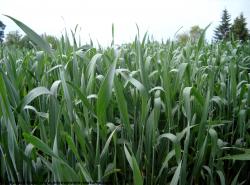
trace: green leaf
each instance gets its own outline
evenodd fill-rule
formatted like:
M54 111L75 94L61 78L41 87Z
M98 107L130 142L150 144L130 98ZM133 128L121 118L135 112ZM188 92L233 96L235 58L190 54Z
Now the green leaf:
M112 94L113 82L115 74L115 70L117 61L118 58L116 58L110 68L102 84L98 93L97 106L97 115L99 123L102 127L103 129L106 122L106 110L108 106Z
M66 140L67 143L69 147L73 152L75 156L76 156L78 161L81 162L81 159L78 151L71 136L69 136L69 134L65 132L64 132Z
M89 102L85 94L77 87L72 83L71 82L67 82L73 89L79 97L80 99L90 112L95 116L92 106Z
M218 170L216 171L219 176L220 180L220 184L223 185L225 185L225 177L222 171Z
M92 178L90 174L83 165L78 163L77 165L78 165L84 177L87 182L93 182Z
M127 148L124 143L124 149L125 155L129 164L131 168L132 169L133 169L132 158L128 150L127 149Z
M117 126L110 135L104 146L104 147L100 155L100 158L101 160L108 151L108 148L112 138L114 134L118 128Z
M50 55L53 56L53 54L52 50L47 42L40 36L27 26L25 24L18 20L10 16L6 15L5 16L9 18L17 24L27 35L30 39L42 49Z
M246 161L250 160L250 153L245 153L243 154L231 155L220 158L220 159L225 160L235 160Z
M94 83L96 66L97 62L101 59L102 55L103 54L98 53L94 55L89 63L87 67L88 81L87 88L87 92L88 94L92 94L93 92Z
M134 156L132 158L133 172L134 180L134 184L139 185L143 185L143 179L140 172L138 165Z
M119 81L117 77L115 77L114 84L116 96L116 99L120 113L120 114L122 121L123 122L128 133L127 133L129 137L132 137L130 126L129 117L128 109L127 108L127 104L123 91L123 87Z
M141 185L143 185L143 179L140 172L137 162L134 156L131 156L124 143L124 147L125 155L133 172L133 174L134 184Z
M182 161L180 161L177 168L171 181L170 185L177 185L178 183L178 182L180 175L182 163Z
M191 93L192 87L185 87L183 91L184 105L185 110L187 115L187 120L188 118L189 123L191 123Z
M66 102L66 104L68 112L69 117L71 122L73 121L73 107L71 98L70 89L69 90L66 82L66 75L65 70L61 68L60 71L60 76L63 89L64 95Z
M162 173L165 168L168 168L168 164L169 160L173 158L175 155L175 150L171 150L167 155L162 165L158 175L156 179L159 179L160 178Z
M37 148L46 154L53 157L58 158L58 156L54 154L50 147L41 140L38 138L32 135L27 133L23 133L23 136L26 141L32 144Z
M43 87L37 87L33 89L23 98L23 99L17 109L18 110L20 111L27 105L32 101L39 96L44 95L52 95L52 94L47 88Z
M232 185L237 185L238 183L238 178L242 168L241 168L237 174L234 178L231 184Z
M41 112L37 111L35 107L27 105L23 108L25 109L34 111L38 116L48 119L49 117L48 113Z

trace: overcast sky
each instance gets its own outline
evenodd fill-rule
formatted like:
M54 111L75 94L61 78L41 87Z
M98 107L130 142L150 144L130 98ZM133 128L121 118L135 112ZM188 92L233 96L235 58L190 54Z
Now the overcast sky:
M80 34L83 42L88 42L90 36L94 41L98 40L102 44L107 44L111 42L111 35L112 22L115 26L115 39L116 43L128 42L134 39L136 32L136 25L137 23L142 34L147 31L157 40L173 38L176 31L183 26L179 33L184 32L194 25L198 25L203 28L210 23L212 24L207 33L207 38L211 39L213 34L213 30L219 23L223 9L227 8L233 21L242 11L247 20L249 30L250 26L250 0L122 0L34 0L1 0L0 5L0 19L6 26L5 33L19 29L12 21L2 15L3 14L9 15L21 21L40 34L45 33L57 36L59 37L64 31L65 28L72 29L78 24L81 29Z

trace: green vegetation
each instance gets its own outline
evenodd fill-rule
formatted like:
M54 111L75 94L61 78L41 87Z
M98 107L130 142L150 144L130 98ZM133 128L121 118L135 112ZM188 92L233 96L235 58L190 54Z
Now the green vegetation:
M186 32L177 35L177 42L182 45L186 45L189 40L192 43L198 42L199 39L203 32L203 28L202 30L198 25L195 25L191 27L188 33Z
M12 31L7 34L6 35L6 36L4 44L10 47L18 48L20 49L24 48L28 49L32 49L35 44L27 35L22 36L19 32L20 31ZM47 41L50 46L52 49L56 49L57 45L57 38L53 36L43 34L45 35L41 35L42 38Z
M246 18L243 15L243 13L240 14L240 16L236 17L232 25L231 26L230 19L230 15L226 9L222 11L224 12L223 13L221 19L221 24L216 28L214 37L216 41L227 40L236 40L245 41L249 40L250 36L249 32L247 28Z
M235 19L231 29L232 29L232 32L235 39L244 41L248 40L250 35L249 36L248 30L246 26L247 25L245 17L244 18L243 13L241 13L239 17L235 17L237 18Z
M230 37L230 31L231 25L230 20L231 22L231 17L226 8L225 10L224 8L221 19L221 24L216 28L215 33L215 39L218 40L228 40Z
M19 47L17 46L21 44L18 43L21 43L21 39L22 35L17 31L12 31L7 34L6 35L5 40L5 44L11 46L11 45L15 45L15 47Z
M79 45L72 31L73 45L70 44L68 35L62 36L60 40L55 40L56 49L52 49L50 44L21 22L10 17L29 37L35 43L32 49L2 46L0 50L0 178L2 182L54 182L74 182L78 181L97 182L109 182L109 184L182 184L248 184L250 180L250 106L250 41L243 43L236 41L209 44L204 41L205 29L195 43L188 41L184 46L172 41L161 43L152 40L146 35L140 40L139 32L134 42L114 48L114 27L112 31L113 39L111 47L95 49L92 45Z

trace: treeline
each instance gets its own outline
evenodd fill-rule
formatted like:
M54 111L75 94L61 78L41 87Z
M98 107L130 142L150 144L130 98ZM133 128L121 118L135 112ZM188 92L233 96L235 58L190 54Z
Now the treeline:
M12 31L7 34L6 33L5 41L2 43L8 46L14 46L19 48L23 48L32 49L36 44L32 42L30 38L26 35L22 35L19 31ZM58 39L55 36L43 34L44 35L41 35L51 46L54 49L56 49L57 45L57 43L56 45Z
M213 41L219 42L217 41L239 40L243 42L244 42L250 39L250 36L249 31L247 28L246 18L244 17L243 13L242 13L234 19L233 23L231 23L231 16L227 10L228 9L224 9L222 13L220 24L218 25L214 31ZM182 44L186 44L189 40L192 43L197 41L204 29L201 28L197 25L193 26L192 26L188 32L185 32L177 35L177 41Z
M222 15L220 25L215 29L214 34L214 38L216 41L225 40L229 40L233 39L234 40L238 40L245 41L249 39L250 35L249 36L249 31L247 28L246 18L244 16L242 12L238 17L237 16L234 20L232 25L231 22L231 16L228 12L227 9L224 9Z
M242 13L237 17L234 20L232 24L231 21L231 16L227 10L228 9L224 9L222 13L220 24L218 25L214 31L214 34L213 41L219 41L226 40L224 41L233 40L239 40L243 42L244 42L250 39L249 29L248 31L247 26L246 19ZM8 46L13 46L21 48L26 48L30 49L34 47L34 45L31 41L26 35L22 36L18 31L12 31L5 35L5 42L4 39L4 32L6 25L4 25L0 20L0 44L4 44ZM199 27L198 25L193 25L188 32L181 33L176 36L176 41L181 44L184 45L189 41L192 43L197 42L198 39L202 33L204 29ZM41 36L46 39L50 44L52 48L56 49L57 45L56 47L57 37L45 34Z
M4 32L6 26L1 20L0 22L0 44L3 44L7 46L13 46L19 48L25 48L29 49L33 48L36 44L32 42L30 38L26 35L22 35L19 31L11 31L5 35ZM41 35L51 46L54 49L56 49L57 45L57 40L58 40L55 36L44 34L42 35Z

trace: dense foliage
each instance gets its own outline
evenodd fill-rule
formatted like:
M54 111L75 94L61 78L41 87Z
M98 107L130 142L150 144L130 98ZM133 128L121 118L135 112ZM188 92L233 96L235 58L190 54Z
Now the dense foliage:
M225 9L222 14L221 21L220 25L215 29L214 34L215 34L214 38L216 41L220 41L225 40L223 41L230 40L236 40L245 41L249 40L250 35L247 26L246 19L242 12L238 17L237 16L233 22L232 26L230 22L231 21L230 17L231 17L227 10Z
M249 39L249 34L246 24L247 26L246 19L241 12L240 16L236 17L236 19L235 19L231 29L232 31L232 33L235 39L243 41L245 41Z
M19 21L13 19L36 44L36 48L28 49L3 46L0 50L0 178L2 182L61 182L108 182L112 184L227 184L250 183L249 159L250 155L250 43L230 42L221 42L210 44L204 42L204 31L197 42L189 42L183 46L173 42L159 43L148 39L146 35L141 41L138 34L134 42L117 47L95 48L90 45L81 46L75 42L71 46L67 35L56 41L57 49L51 49L47 42Z

